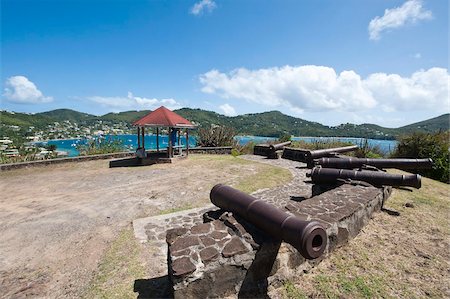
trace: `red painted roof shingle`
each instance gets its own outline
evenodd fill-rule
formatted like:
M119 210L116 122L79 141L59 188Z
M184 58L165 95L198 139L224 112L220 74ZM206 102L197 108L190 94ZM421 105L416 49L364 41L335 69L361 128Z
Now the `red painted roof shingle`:
M163 106L162 106L138 120L133 123L134 126L151 126L172 127L196 127L192 123L187 120L179 115Z

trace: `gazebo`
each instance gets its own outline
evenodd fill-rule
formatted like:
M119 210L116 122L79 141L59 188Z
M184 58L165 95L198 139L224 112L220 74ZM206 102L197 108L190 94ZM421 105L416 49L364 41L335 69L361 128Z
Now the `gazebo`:
M135 155L139 158L151 158L152 156L161 157L172 158L175 156L184 156L183 151L183 147L181 144L181 139L183 128L186 135L186 147L185 156L187 156L189 151L189 129L194 129L196 126L184 118L163 106L162 106L133 123L133 126L137 127L137 138L138 148ZM146 127L156 128L156 155L147 152L145 148L145 131ZM160 134L160 128L168 128L168 143L167 152L160 150L159 138Z

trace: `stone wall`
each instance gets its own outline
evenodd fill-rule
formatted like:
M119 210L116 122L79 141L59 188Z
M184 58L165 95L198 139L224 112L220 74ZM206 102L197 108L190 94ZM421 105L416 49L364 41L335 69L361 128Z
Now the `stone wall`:
M104 159L121 158L134 156L134 152L122 152L118 153L114 153L97 155L81 156L65 158L60 158L44 160L25 162L6 164L0 164L0 171L24 168L43 166L57 164L74 162L78 162L96 160Z
M344 184L331 186L312 185L304 175L308 170L299 168L299 163L285 160L268 160L261 157L252 156L247 158L286 167L294 173L294 180L290 183L278 188L263 190L253 194L256 198L262 199L304 220L317 220L325 226L328 237L328 244L323 256L314 260L306 260L290 245L267 235L237 215L217 209L207 211L203 216L203 223L196 221L194 225L169 229L167 233L168 257L168 271L175 298L199 297L264 297L273 289L279 287L285 280L304 274L325 258L334 250L355 236L369 220L374 212L380 209L390 193L391 188L377 188L365 183Z
M131 157L135 156L135 152L122 152L118 153L114 153L97 155L81 156L65 158L59 158L44 160L39 160L35 161L14 163L4 164L0 164L0 171L12 170L13 169L27 168L41 166L51 165L64 163L77 162L105 159L122 158ZM230 154L232 147L196 147L189 149L189 153L200 154ZM163 161L158 163L170 163L170 161ZM148 164L154 164L153 162Z
M232 147L230 146L226 146L224 147L197 147L191 148L189 149L189 153L200 154L231 154Z

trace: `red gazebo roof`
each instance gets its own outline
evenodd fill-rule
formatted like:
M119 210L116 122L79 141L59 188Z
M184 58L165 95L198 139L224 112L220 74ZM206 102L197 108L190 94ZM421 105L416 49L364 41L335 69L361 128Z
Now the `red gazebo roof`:
M148 126L167 127L171 127L186 128L195 127L191 122L172 111L163 106L162 106L138 120L133 123L134 126Z

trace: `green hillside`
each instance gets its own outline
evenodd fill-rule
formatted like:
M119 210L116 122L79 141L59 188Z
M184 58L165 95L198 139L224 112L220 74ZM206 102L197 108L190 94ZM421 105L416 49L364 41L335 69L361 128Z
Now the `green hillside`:
M415 131L432 132L436 132L442 130L448 130L450 127L450 114L448 113L440 116L423 121L415 123L405 126L398 128L398 129L401 134L405 134L410 133Z
M128 111L116 113L109 113L99 117L99 119L108 121L119 122L123 122L132 123L137 120L141 118L147 114L152 111L148 110L137 111L133 110L135 111Z
M286 115L278 111L241 115L233 117L228 117L215 112L198 109L184 108L174 111L200 127L207 127L211 125L222 125L233 127L238 134L245 135L270 136L276 137L288 134L296 136L325 136L348 137L358 137L382 139L394 139L398 136L414 131L435 132L442 130L448 130L450 126L449 122L450 118L449 114L445 114L438 117L398 128L387 128L372 124L364 124L358 125L347 123L332 127ZM124 122L130 124L150 112L149 110L137 111L128 111L117 113L109 113L102 116L97 116L68 109L59 109L35 114L15 113L0 111L0 122L8 126L13 125L21 127L33 126L42 128L56 121L60 122L66 120L83 124L89 124L97 120L113 123Z
M47 112L37 113L33 116L42 116L47 117L56 121L60 122L68 120L74 122L78 122L78 123L82 122L91 121L96 119L96 116L89 114L69 109L57 109L55 110L49 111Z
M0 111L0 123L9 126L29 127L31 126L38 127L40 128L45 126L50 123L54 122L54 119L45 115L30 114Z

